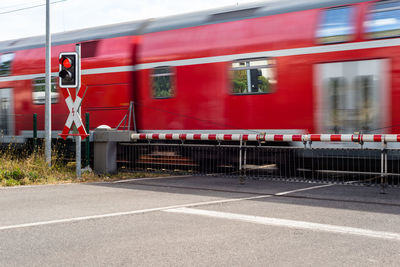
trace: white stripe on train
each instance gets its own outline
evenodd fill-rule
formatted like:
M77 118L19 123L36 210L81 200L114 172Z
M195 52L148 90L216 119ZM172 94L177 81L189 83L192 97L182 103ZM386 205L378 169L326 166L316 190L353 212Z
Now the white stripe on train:
M136 65L135 69L140 70L149 69L160 66L179 66L203 64L212 63L227 62L242 59L269 57L278 57L291 56L306 55L324 53L357 50L398 46L400 45L400 37L395 39L390 39L371 41L367 41L351 43L319 46L299 48L285 49L269 51L238 54L219 56L209 57L190 59L149 63Z
M100 68L86 69L82 70L82 75L104 74L109 73L129 72L132 71L149 69L160 66L181 66L203 64L212 63L227 62L240 59L266 57L276 57L291 56L306 55L322 53L337 52L355 50L359 50L377 48L383 48L387 47L400 46L400 38L396 38L392 39L378 40L331 45L297 48L259 52L218 56L208 57L189 59L148 63L135 65L111 67L107 68ZM0 77L0 82L26 80L30 80L39 77L44 77L45 73L38 73L40 74L18 75L16 76ZM53 72L52 76L58 76L58 72Z

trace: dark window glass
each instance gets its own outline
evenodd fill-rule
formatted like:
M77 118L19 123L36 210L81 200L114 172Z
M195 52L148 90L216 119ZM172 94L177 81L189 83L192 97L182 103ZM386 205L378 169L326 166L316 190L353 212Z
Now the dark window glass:
M11 74L11 65L15 55L14 53L9 53L1 55L0 56L0 76L7 76Z
M33 81L33 85L32 98L33 104L42 105L40 104L45 104L45 77L41 77L39 78L35 78ZM53 76L52 78L51 85L51 103L58 103L59 95L59 94L57 90L57 77Z
M368 37L373 39L380 38L400 36L400 1L382 1L375 4L370 12L369 19L365 23L365 27Z
M342 130L341 128L344 124L345 116L344 111L347 110L343 108L344 103L345 99L346 85L344 77L335 77L329 79L328 83L329 103L327 103L329 108L329 115L330 119L326 120L329 130L329 132L338 133Z
M221 13L211 14L208 20L210 22L220 21L229 20L240 18L250 17L260 8L258 7L254 7L256 8L251 8L247 9L230 11Z
M275 61L272 59L257 59L251 60L245 60L237 61L232 63L231 74L233 86L232 87L232 94L243 94L266 93L273 93L276 82L275 77Z
M98 41L88 41L90 42L85 42L81 44L81 54L82 58L88 58L95 57L97 53Z
M9 117L11 117L10 110L10 95L9 90L11 89L0 89L0 135L9 135L10 133L10 119L13 120Z
M168 98L173 96L174 95L174 91L172 79L173 74L172 71L171 67L161 67L153 69L152 77L153 89L153 97L156 98Z
M357 115L356 124L358 127L358 129L362 129L363 132L367 132L374 128L374 122L379 120L379 115L376 109L374 109L373 99L374 79L374 75L364 75L362 76L358 76L355 80L355 87L357 91L357 100L356 111Z
M333 8L324 10L321 17L321 21L318 27L316 35L318 43L323 43L321 44L344 42L349 41L354 33L353 18L353 7L347 6L348 7Z

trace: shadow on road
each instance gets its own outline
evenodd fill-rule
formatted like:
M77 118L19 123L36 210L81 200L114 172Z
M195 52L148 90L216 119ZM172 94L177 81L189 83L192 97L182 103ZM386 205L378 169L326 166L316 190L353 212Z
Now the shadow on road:
M199 195L226 198L237 198L266 195L265 198L254 199L250 201L256 201L294 204L339 209L344 209L393 214L400 214L400 188L388 188L385 194L381 194L380 187L375 186L329 185L310 183L273 181L269 180L247 180L244 184L240 184L237 178L206 176L181 176L179 177L171 177L140 179L135 179L111 183L101 183L91 184L94 186L112 187L130 190L132 189L146 191L193 195Z

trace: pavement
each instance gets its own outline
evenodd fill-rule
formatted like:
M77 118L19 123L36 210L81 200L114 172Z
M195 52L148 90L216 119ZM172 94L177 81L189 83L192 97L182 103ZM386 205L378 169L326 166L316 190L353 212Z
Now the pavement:
M262 180L249 180L243 185L235 178L199 176L180 176L178 177L136 179L106 183L77 184L0 188L0 266L189 266L398 266L400 261L400 188L389 188L386 194L380 194L380 187L285 182Z

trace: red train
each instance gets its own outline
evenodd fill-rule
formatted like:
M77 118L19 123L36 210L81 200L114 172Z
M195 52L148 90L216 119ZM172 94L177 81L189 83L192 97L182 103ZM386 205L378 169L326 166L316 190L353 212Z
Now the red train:
M258 3L149 20L119 24L57 34L53 36L52 60L53 76L58 74L58 54L63 51L74 51L76 42L82 46L82 83L89 87L82 105L82 113L90 112L91 129L103 124L116 127L126 113L130 102L134 100L135 118L139 132L172 132L176 131L195 132L239 132L297 133L312 132L331 133L374 132L385 133L400 132L400 1L308 0ZM0 42L0 127L4 135L32 136L32 113L39 113L39 131L44 129L44 74L45 58L44 37L32 37L23 39ZM55 78L52 92L52 128L55 134L62 131L68 112Z

